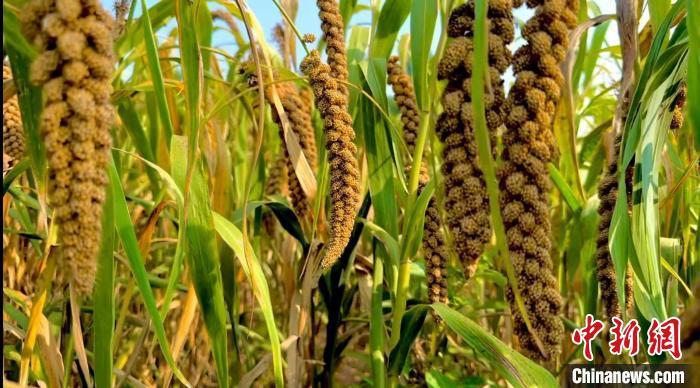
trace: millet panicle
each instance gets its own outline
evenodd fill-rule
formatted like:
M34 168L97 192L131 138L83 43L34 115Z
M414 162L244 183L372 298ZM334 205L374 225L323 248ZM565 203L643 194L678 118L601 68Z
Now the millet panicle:
M543 346L542 352L529 330L515 301L513 290L508 288L506 292L514 319L514 331L518 338L520 347L525 355L552 370L557 367L564 330L560 315L563 303L558 287L550 254L551 242L551 223L549 217L549 194L551 187L546 164L557 159L558 152L552 128L556 107L564 80L559 66L567 52L569 31L576 26L578 0L528 0L527 5L535 10L535 14L527 21L522 34L527 43L516 51L513 58L513 66L516 80L508 95L506 129L503 138L504 149L498 175L501 196L500 203L510 253L524 305L533 329Z
M337 87L340 92L347 96L348 90L345 83L348 81L348 70L345 46L344 22L339 9L339 5L336 0L317 0L317 6L319 9L319 17L321 21L321 28L326 44L326 51L328 63L330 67L331 76L337 80Z
M444 144L442 173L445 177L445 204L448 224L454 238L455 249L463 265L467 279L474 275L479 259L491 237L488 207L488 196L479 163L471 101L471 83L473 48L474 4L473 0L455 8L448 21L448 34L451 39L438 66L438 77L449 81L442 98L444 111L438 119L436 127L437 135ZM485 93L487 127L493 145L496 141L495 136L504 119L505 95L503 85L502 74L510 65L512 55L507 47L514 38L512 9L513 5L511 0L490 1L487 16L489 30L488 39L488 74L491 86L491 93Z
M58 273L62 278L71 280L80 294L89 294L92 290L97 264L95 258L100 246L102 210L107 182L106 168L110 155L111 139L109 130L113 123L114 115L110 100L114 58L112 47L114 22L98 0L30 0L19 15L25 36L38 48L39 54L30 67L30 80L42 87L45 101L40 123L41 133L46 149L48 165L49 203L53 208L54 220L58 226L64 264L58 266L64 273Z
M438 205L435 198L431 198L426 209L422 242L423 252L425 256L426 276L429 299L431 303L448 303L447 284L447 272L446 267L448 259L447 247L442 230L442 222L439 212ZM400 110L403 127L403 136L409 150L413 154L420 124L420 118L411 79L398 63L399 58L394 56L388 60L388 81L394 92L394 98ZM419 195L429 182L430 178L425 162L421 166L418 191ZM406 171L409 175L413 165L409 162L406 166Z
M310 110L301 98L297 89L292 83L283 83L277 85L277 90L281 102L290 124L290 128L297 136L304 155L312 170L316 170L317 149L316 148L310 114ZM288 182L290 193L290 198L296 213L301 217L306 217L311 215L309 203L299 181L293 166L293 162L290 158L286 146L284 149L287 156L287 166ZM280 119L273 108L273 118L280 128L280 136L284 140L283 128Z
M683 125L684 117L683 112L686 103L687 85L683 84L680 89L675 99L673 107L673 114L670 126L671 130L680 129Z
M622 136L618 135L615 140L613 157L598 188L598 195L600 202L598 209L599 219L596 258L597 277L601 293L601 297L606 315L610 319L614 317L621 317L621 310L618 302L617 289L617 276L611 254L608 247L610 236L610 227L613 213L618 196L618 153L620 149ZM631 282L632 278L631 273L627 270L625 287L626 301L626 310L631 306Z
M287 161L288 159L284 150L280 150L269 167L264 192L266 196L278 194L286 195L287 189ZM274 230L274 217L269 213L265 213L263 217L263 225L268 234L272 234Z
M3 103L3 151L10 159L8 164L11 166L23 158L25 151L25 145L21 113L19 108L17 95L11 97L8 101ZM13 80L12 72L8 63L3 63L3 81Z
M349 240L360 201L360 187L358 163L356 157L357 149L354 142L355 134L352 124L352 118L348 112L348 98L340 89L336 77L332 76L330 67L322 61L318 52L314 50L302 61L301 66L302 71L308 78L314 94L316 106L323 120L330 174L331 213L330 218L331 232L325 255L322 261L322 267L327 268L333 265L342 254Z

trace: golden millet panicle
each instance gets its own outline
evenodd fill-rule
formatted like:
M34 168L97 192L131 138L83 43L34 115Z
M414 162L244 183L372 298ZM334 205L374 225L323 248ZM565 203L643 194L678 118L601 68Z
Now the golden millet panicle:
M319 9L319 17L321 21L321 28L326 44L326 50L327 58L331 71L331 76L337 80L337 87L340 92L347 96L348 90L345 83L348 81L348 69L345 46L344 22L336 0L317 0L317 5Z
M322 62L318 51L314 50L301 62L301 69L308 78L315 97L316 106L323 119L330 174L331 212L330 216L331 234L322 263L323 268L327 268L334 264L341 255L349 240L360 201L360 186L358 164L356 157L357 149L354 143L355 134L352 124L352 118L348 112L348 102L347 95L340 90L336 78L332 76L330 67Z
M451 40L438 66L438 77L449 81L443 96L443 112L437 122L436 133L444 145L442 170L445 177L445 188L447 221L454 238L455 249L463 265L467 279L474 275L480 257L491 236L486 186L479 166L478 153L474 130L471 97L471 83L473 48L474 2L470 1L454 9L449 19L448 32ZM502 75L511 63L511 54L507 47L513 40L512 0L490 1L487 17L489 27L488 44L488 74L491 86L491 93L486 92L485 99L487 126L492 144L496 144L495 136L504 119L505 96Z
M45 101L41 119L41 134L46 148L49 170L49 203L53 208L55 221L59 228L62 256L65 261L63 279L71 278L78 292L84 295L91 293L97 264L95 258L100 246L102 210L107 182L106 167L111 146L110 128L113 122L114 112L109 100L112 92L111 82L114 60L112 49L113 21L98 0L31 0L20 14L25 37L38 48L39 54L30 69L30 79L36 84L42 86Z
M431 198L425 212L424 229L422 244L425 257L428 294L431 303L448 303L446 266L448 259L448 254L445 239L442 233L442 222L437 203L434 198ZM388 83L392 86L395 100L400 109L403 128L404 139L411 153L413 153L420 123L419 113L411 80L398 63L399 58L394 56L388 59ZM425 162L421 167L418 193L422 192L430 179ZM412 166L409 162L406 167L406 171L410 174Z
M549 217L549 194L551 186L546 165L557 158L558 151L553 137L552 122L563 81L560 65L566 54L569 30L576 26L578 0L527 0L527 6L536 7L535 12L523 29L523 36L527 43L516 51L513 62L516 79L508 97L506 125L507 129L503 137L504 150L498 174L501 195L500 202L511 257L526 311L534 330L544 347L544 355L529 332L514 298L512 288L506 291L514 318L514 329L524 354L552 370L556 368L561 350L560 345L565 331L559 316L563 303L553 271L553 264L550 255L551 239L551 225Z
M3 152L11 158L9 165L11 166L23 158L25 151L25 143L21 115L16 94L3 104ZM9 64L3 63L3 81L5 81L13 79L11 70Z
M309 44L313 43L316 39L316 36L312 33L305 33L302 37L302 41L305 43Z

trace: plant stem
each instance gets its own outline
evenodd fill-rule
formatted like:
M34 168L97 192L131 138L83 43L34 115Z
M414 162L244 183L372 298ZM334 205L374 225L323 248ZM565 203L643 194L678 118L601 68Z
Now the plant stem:
M400 337L400 333L401 321L405 312L408 290L410 282L410 258L406 256L406 251L402 248L399 271L398 284L394 308L390 341L390 349L394 348L398 342ZM421 123L419 133L414 152L408 187L409 197L406 209L412 209L415 205L417 198L417 191L424 147L427 137L430 111L421 111ZM404 239L407 234L405 229L407 224L404 224Z
M384 341L384 320L382 307L383 297L383 283L384 275L383 260L375 255L374 266L372 281L372 292L370 322L370 351L371 363L374 386L380 388L385 387L385 376L386 366L384 360L384 353L383 349Z

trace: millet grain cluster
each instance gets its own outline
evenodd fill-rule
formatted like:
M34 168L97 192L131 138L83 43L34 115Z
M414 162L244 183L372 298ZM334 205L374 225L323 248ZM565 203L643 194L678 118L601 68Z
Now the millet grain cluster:
M287 161L288 159L284 150L281 150L276 156L269 168L264 191L266 196L278 194L286 195L288 178L287 165ZM270 236L274 230L274 217L269 213L265 213L263 217L263 226Z
M10 157L9 163L10 167L23 158L25 151L25 144L24 137L21 114L19 108L17 95L11 97L8 101L3 103L3 152ZM8 63L3 63L3 81L13 80L12 72Z
M687 85L683 84L680 89L676 97L674 104L673 115L670 126L671 130L680 129L683 125L684 118L683 113L683 109L686 103Z
M557 366L564 329L560 317L563 301L559 293L550 255L551 243L550 239L549 198L551 186L546 164L557 159L558 153L552 130L552 124L564 79L559 66L567 51L569 30L576 26L578 0L528 0L527 5L536 11L523 28L523 36L527 43L516 51L513 62L516 80L508 96L506 125L507 129L503 137L504 150L498 175L501 195L500 202L510 253L523 302L534 331L543 344L543 355L528 329L516 303L512 289L506 291L514 319L514 331L524 354L552 370Z
M331 206L330 223L331 229L330 238L325 255L322 261L322 267L327 268L333 265L342 254L349 240L360 201L359 172L356 155L357 149L354 143L355 133L352 124L352 118L348 112L348 97L339 87L339 83L331 73L331 69L328 64L323 63L318 52L314 50L302 61L301 66L302 71L308 78L314 94L316 106L323 120L330 173L330 186Z
M41 134L46 148L49 170L49 203L53 208L54 219L59 228L63 259L67 273L61 274L64 279L71 278L80 294L89 294L92 290L96 268L95 257L100 247L102 210L107 182L106 170L111 144L110 130L114 114L110 101L114 57L112 51L113 21L98 0L31 0L20 15L25 35L40 51L30 70L31 81L42 87L45 103L41 119Z
M422 240L423 252L425 256L428 295L431 303L448 303L447 284L447 273L446 266L448 259L447 245L442 232L442 222L439 212L438 205L435 198L431 198L425 213L423 238ZM401 112L401 120L403 124L403 136L410 153L414 154L415 144L420 124L420 117L411 80L398 63L399 57L391 57L388 62L388 82L393 88L395 100ZM421 167L418 193L422 192L430 179L426 166L424 162ZM412 166L409 162L406 167L407 174L409 174Z
M284 110L290 124L290 129L297 135L302 151L310 166L313 172L316 170L317 162L317 152L313 128L311 123L310 108L307 101L303 101L295 85L291 83L282 83L277 85L277 93L279 96ZM287 163L288 184L290 192L290 198L296 213L301 217L307 217L311 215L310 206L294 169L293 162L290 158L286 147L284 147ZM280 128L280 136L284 142L284 137L281 122L275 110L273 108L273 118Z
M308 201L296 174L293 163L288 152L285 142L284 132L281 119L275 107L272 99L274 87L286 116L291 130L297 137L303 153L312 171L316 171L317 148L316 148L314 132L311 120L311 111L310 100L302 98L300 92L293 82L274 82L267 80L264 85L266 101L271 108L273 121L278 125L280 137L283 143L284 160L286 164L287 184L291 201L296 214L302 218L311 216L310 208ZM244 72L249 73L249 85L254 86L258 85L258 80L251 68L253 63L249 62L243 65ZM277 78L275 73L272 78Z
M319 17L321 21L321 28L326 44L326 54L331 76L336 80L338 89L343 95L348 96L348 90L345 83L348 81L348 67L345 46L344 21L340 13L339 6L336 0L317 0L317 6L319 9Z
M456 8L451 15L448 24L448 34L451 39L438 66L438 77L449 81L442 98L444 111L437 120L436 133L444 145L442 171L445 178L445 203L448 224L454 237L455 249L463 265L467 278L473 277L480 256L491 237L489 217L488 195L479 165L477 145L475 139L471 98L471 82L473 51L474 4L473 0ZM514 34L512 11L513 4L512 0L489 1L488 14L488 74L491 86L491 93L486 92L485 96L487 125L492 145L496 143L496 131L503 122L505 114L505 98L502 75L511 63L511 54L507 47L513 40Z
M615 140L613 157L598 188L598 195L600 202L598 209L599 219L596 257L597 277L601 293L601 297L607 318L622 317L617 295L617 277L611 254L608 247L611 221L618 195L618 157L621 144L622 136L618 135ZM630 309L632 296L631 287L631 275L628 270L626 277L626 308Z
M287 158L284 151L282 149L276 156L269 169L265 189L265 195L283 194L286 190L288 176L287 175Z

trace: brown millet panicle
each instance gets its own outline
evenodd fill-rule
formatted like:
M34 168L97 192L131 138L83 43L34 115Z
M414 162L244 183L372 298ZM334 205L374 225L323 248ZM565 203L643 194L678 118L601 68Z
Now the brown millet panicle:
M313 128L310 114L311 110L307 102L303 100L296 86L290 82L276 82L266 81L265 86L265 98L271 108L273 121L278 125L280 138L285 142L283 125L272 99L274 87L289 123L290 129L297 137L303 153L312 171L316 171L317 161L317 153ZM301 217L306 217L311 215L310 207L305 194L296 174L294 167L286 146L284 146L284 153L287 165L286 169L288 178L287 184L291 201L296 214ZM256 75L249 72L249 85L256 86L258 82ZM252 62L248 62L242 67L248 71L253 66ZM275 73L272 78L277 78Z
M559 66L567 51L569 30L576 27L578 0L527 0L527 6L536 7L535 13L526 24L522 34L527 43L515 52L513 62L516 80L508 96L506 130L503 137L504 150L498 174L501 195L500 202L510 253L523 302L534 331L544 347L543 355L528 329L516 303L512 289L506 290L514 320L514 330L524 354L552 370L556 368L561 350L560 345L565 332L560 317L563 301L559 292L550 254L551 242L551 225L549 217L549 195L551 186L546 165L558 158L558 150L553 136L552 124L564 79Z
M287 179L288 179L287 172L287 157L284 151L282 149L276 156L269 169L265 189L265 195L271 195L283 193L286 191Z
M428 294L431 303L448 303L446 266L448 259L447 247L442 231L442 222L436 200L431 198L425 212L424 229L422 244L425 257ZM388 81L394 92L394 98L400 110L404 139L411 154L413 154L418 131L420 124L420 119L411 79L404 71L398 63L399 58L394 56L388 60ZM424 162L421 167L418 193L422 192L430 179L426 166ZM409 162L406 167L406 173L410 173L412 166Z
M17 95L11 97L8 101L3 103L3 152L11 158L9 165L11 166L23 158L25 151L25 144L24 137L21 114L19 108ZM13 80L12 72L8 63L3 63L3 81Z
M680 89L677 95L674 103L673 116L671 121L670 128L674 130L676 129L680 129L683 125L684 118L683 113L683 109L686 103L687 85L683 84Z
M328 268L336 262L343 252L349 240L360 201L360 194L358 162L356 157L357 149L354 143L355 134L352 124L352 118L348 112L348 98L340 89L336 77L332 76L330 67L322 62L318 51L314 50L301 63L302 72L308 77L315 97L316 106L323 118L326 141L326 146L330 168L330 186L331 206L330 223L331 227L330 240L327 245L327 250L322 262L323 268Z
M280 194L284 195L287 189L288 176L287 169L288 158L286 154L285 150L280 150L269 168L266 182L264 192L267 197L276 194ZM263 217L263 225L268 234L272 234L274 230L274 217L269 213L265 213Z
M304 155L307 160L313 172L316 170L317 151L311 121L310 112L304 102L301 98L297 89L292 83L285 82L276 85L277 89L277 93L290 124L290 129L297 135ZM311 212L306 196L297 177L286 147L284 149L286 153L288 181L291 201L296 213L301 217L309 216ZM284 142L283 128L275 109L273 109L273 118L280 128L280 135ZM265 94L271 97L271 92Z
M454 237L455 250L463 265L467 279L474 275L479 259L491 237L488 204L488 195L478 160L478 151L474 132L471 96L473 45L474 2L470 1L453 10L448 23L448 35L452 38L438 66L438 77L449 81L443 96L444 111L437 121L436 132L444 145L442 170L445 177L445 203L448 224ZM504 119L505 96L502 75L511 63L511 53L506 46L512 42L514 35L512 9L512 0L490 1L487 14L489 27L488 42L488 71L491 87L491 93L486 92L485 99L487 125L492 144L496 144L495 136Z
M71 278L78 292L84 296L92 291L97 264L95 258L100 246L102 210L107 182L106 168L110 155L111 139L109 130L113 122L114 114L110 101L114 57L112 51L113 21L98 0L31 0L20 14L25 37L38 48L39 54L30 67L30 81L43 87L44 105L40 124L42 137L46 148L49 170L49 203L54 211L54 220L59 228L63 264L58 268L65 268L64 279Z
M331 71L331 76L336 80L338 90L345 95L348 96L348 90L345 83L348 81L348 69L345 46L344 22L336 0L317 0L317 5L319 9L319 15L321 22L321 28L326 44L326 50L327 58Z
M597 245L596 257L597 275L603 304L606 315L610 320L613 317L621 317L621 310L618 302L616 277L616 272L610 251L608 246L611 221L618 195L618 154L621 144L622 135L618 135L615 141L613 157L607 169L606 173L598 187L598 195L600 202L598 209L599 219Z

